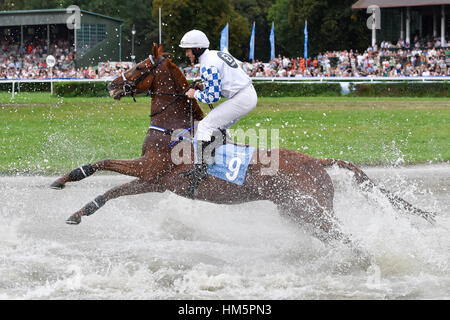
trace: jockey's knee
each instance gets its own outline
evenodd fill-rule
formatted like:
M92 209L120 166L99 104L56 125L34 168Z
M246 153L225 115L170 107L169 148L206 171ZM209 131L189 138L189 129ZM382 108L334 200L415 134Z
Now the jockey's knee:
M197 139L203 141L211 141L211 137L215 128L211 128L208 124L202 121L200 121L197 128Z

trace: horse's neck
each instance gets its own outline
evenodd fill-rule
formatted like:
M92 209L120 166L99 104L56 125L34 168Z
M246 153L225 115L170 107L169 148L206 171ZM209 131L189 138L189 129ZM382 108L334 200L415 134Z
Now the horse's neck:
M177 101L172 104L166 109L162 112L152 117L151 121L152 125L167 129L174 129L187 128L191 126L190 116L189 111L189 106L187 109L184 102L187 100L181 97L177 99ZM152 113L159 110L167 104L171 102L175 97L171 97L163 96L155 96L152 100Z
M155 95L151 103L151 112L152 114L160 110L169 103L173 103L159 114L155 116L151 119L152 125L158 126L163 128L170 129L188 128L194 125L191 121L198 121L202 119L202 117L196 109L198 106L195 101L190 101L183 97L178 97L174 103L173 101L176 97L168 95ZM181 83L183 79L177 79L173 71L169 71L169 75L168 79L160 80L154 90L156 92L182 94L184 90L182 89L188 87L187 81L185 79L185 83Z

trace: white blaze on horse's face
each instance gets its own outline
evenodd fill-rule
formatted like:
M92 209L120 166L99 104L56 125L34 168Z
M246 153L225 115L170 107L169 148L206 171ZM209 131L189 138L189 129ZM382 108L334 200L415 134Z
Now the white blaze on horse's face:
M125 95L123 90L119 88L110 90L109 91L110 98L111 97L115 99L118 100Z
M110 97L115 98L113 99L119 100L124 96L126 95L125 91L123 90L124 84L127 80L127 78L125 74L125 72L122 72L119 77L118 77L111 82L108 86L109 92Z

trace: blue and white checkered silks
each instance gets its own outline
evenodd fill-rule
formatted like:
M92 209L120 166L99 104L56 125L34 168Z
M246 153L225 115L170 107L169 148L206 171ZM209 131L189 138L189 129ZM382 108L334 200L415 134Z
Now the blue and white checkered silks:
M204 91L197 90L195 93L195 97L197 100L206 104L211 104L220 100L221 96L221 76L217 68L212 66L208 68L203 67L201 70L201 77L203 81L204 87Z

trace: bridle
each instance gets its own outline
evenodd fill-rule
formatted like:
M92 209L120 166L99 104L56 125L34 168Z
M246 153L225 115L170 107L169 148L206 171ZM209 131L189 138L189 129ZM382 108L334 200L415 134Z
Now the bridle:
M150 114L150 118L151 118L163 112L170 106L173 104L181 97L188 99L185 94L189 89L194 87L196 82L195 81L185 90L181 94L177 93L158 92L152 91L153 85L155 83L156 73L157 69L165 59L165 57L160 57L156 62L151 54L149 58L152 63L152 66L141 74L137 79L132 82L127 79L124 72L120 73L124 82L123 85L123 90L126 94L130 94L133 99L136 103L135 95L137 94L146 92L147 96L152 95L161 95L172 96L175 98L169 102L165 105L159 110L155 112ZM151 86L146 90L140 90L136 87L151 73L153 73L153 78ZM193 127L193 102L191 99L190 104L190 117L191 127ZM209 107L213 110L213 106L210 103Z
M140 75L137 79L131 82L127 79L124 72L122 72L123 86L123 90L126 94L130 94L136 103L135 94L142 93L146 92L147 96L156 95L163 95L172 96L175 98L169 102L165 105L159 110L155 112L150 114L150 118L162 113L170 106L176 102L181 96L187 99L186 92L195 85L195 82L180 94L176 93L158 92L152 91L153 85L155 82L156 75L156 71L159 66L165 59L165 57L160 57L155 63L153 56L149 54L149 58L152 63L151 67ZM153 78L151 86L146 90L138 90L137 87L150 73L153 73ZM193 102L191 99L190 104L190 116L191 128L193 125Z
M132 82L129 81L126 77L124 72L121 73L122 78L124 82L123 83L123 88L122 88L125 93L131 95L132 99L133 97L134 102L136 102L135 95L141 93L145 92L147 91L138 90L137 87L150 73L153 73L154 79L156 75L156 70L161 63L165 60L165 57L160 57L155 63L153 56L149 54L149 58L152 63L152 66L140 75L137 79ZM147 90L150 91L152 86L153 86L154 81L153 79L151 87Z

